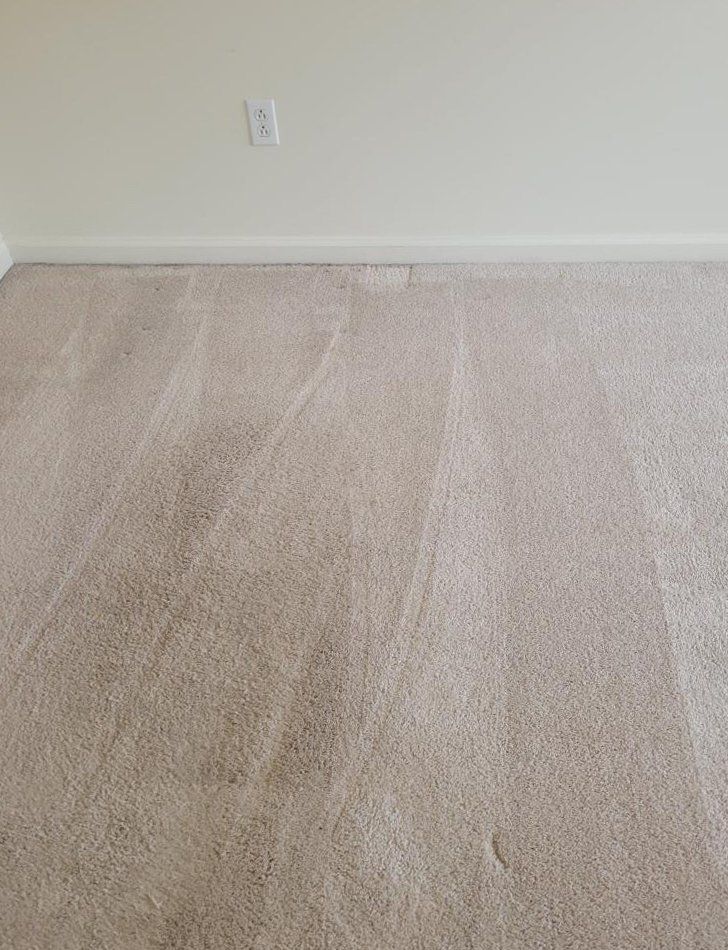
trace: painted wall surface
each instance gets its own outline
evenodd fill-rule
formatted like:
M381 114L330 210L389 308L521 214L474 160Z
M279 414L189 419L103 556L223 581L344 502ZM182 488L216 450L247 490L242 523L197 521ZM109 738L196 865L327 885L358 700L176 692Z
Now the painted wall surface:
M0 281L11 267L13 263L13 261L8 248L0 232Z
M723 0L348 0L123 0L3 0L0 24L0 196L6 240L65 236L412 236L452 236L669 233L695 234L728 231L728 4ZM248 143L244 97L276 97L282 145L254 150Z

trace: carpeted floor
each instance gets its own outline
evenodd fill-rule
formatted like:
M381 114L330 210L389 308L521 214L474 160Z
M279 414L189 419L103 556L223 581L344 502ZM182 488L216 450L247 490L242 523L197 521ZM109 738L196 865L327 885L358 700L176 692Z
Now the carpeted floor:
M139 268L17 266L0 284L0 578L3 590L0 653L0 944L13 950L389 950L464 948L726 948L728 937L728 267L670 266Z

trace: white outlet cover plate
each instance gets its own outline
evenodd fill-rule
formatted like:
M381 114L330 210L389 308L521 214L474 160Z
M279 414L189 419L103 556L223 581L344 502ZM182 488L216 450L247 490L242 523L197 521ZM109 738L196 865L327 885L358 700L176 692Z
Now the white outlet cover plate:
M246 105L251 141L253 146L267 146L278 145L280 141L279 137L274 99L246 99Z

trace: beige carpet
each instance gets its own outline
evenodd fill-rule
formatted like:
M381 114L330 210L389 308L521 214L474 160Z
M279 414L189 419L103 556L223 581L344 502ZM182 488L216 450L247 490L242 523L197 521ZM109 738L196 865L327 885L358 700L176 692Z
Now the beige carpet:
M0 944L13 950L308 950L440 950L444 948L725 948L728 944L728 267L679 265L634 267L197 268L15 267L0 285L0 489L2 628L0 643Z

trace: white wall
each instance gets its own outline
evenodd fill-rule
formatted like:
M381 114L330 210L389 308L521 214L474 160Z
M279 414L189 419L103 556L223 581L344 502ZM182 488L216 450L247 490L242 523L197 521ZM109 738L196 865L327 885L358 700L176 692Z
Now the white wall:
M6 238L16 258L90 255L101 245L113 257L155 241L171 257L186 245L264 248L288 236L292 245L344 243L466 245L577 241L702 245L728 250L728 54L728 4L723 0L323 0L95 0L4 0L0 33L0 88L9 91L0 114L0 194ZM245 96L274 96L283 140L279 148L250 148L242 109Z
M13 261L8 248L3 238L2 234L0 234L0 280L1 280L13 264Z

